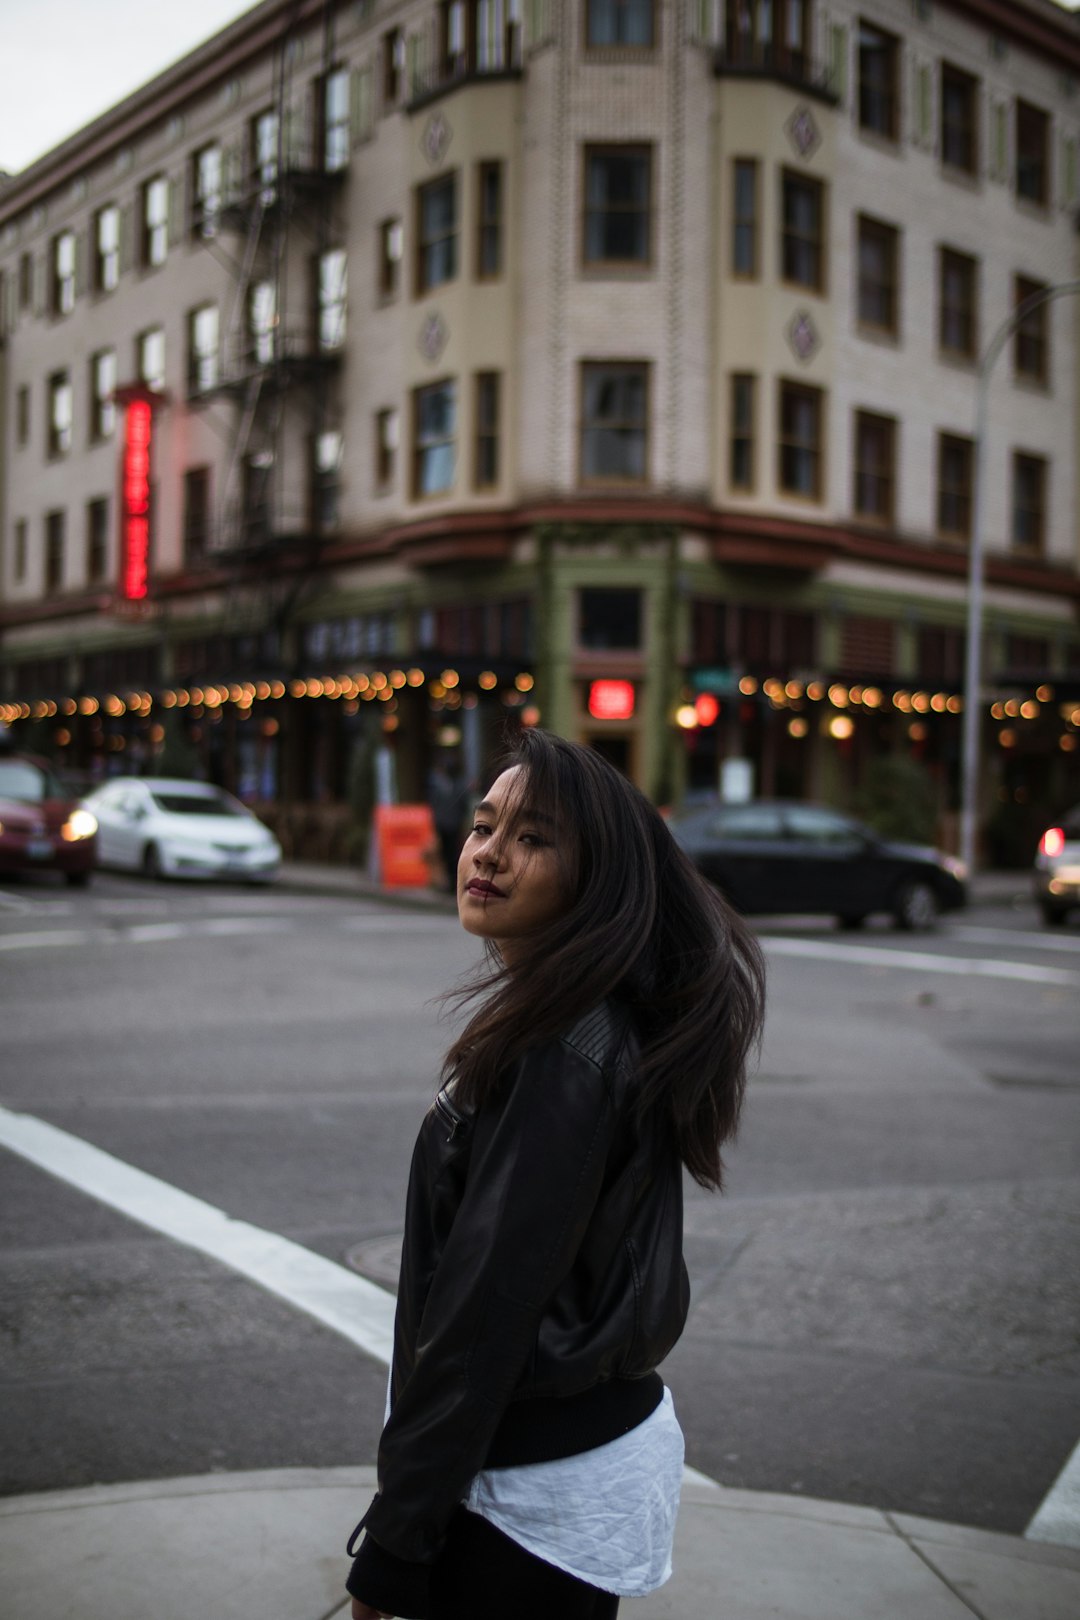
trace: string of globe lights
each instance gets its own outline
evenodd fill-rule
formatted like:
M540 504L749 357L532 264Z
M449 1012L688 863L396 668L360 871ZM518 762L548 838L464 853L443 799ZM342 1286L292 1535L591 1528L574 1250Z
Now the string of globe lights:
M398 692L425 686L433 707L451 710L475 707L479 700L475 692L460 692L461 675L449 667L433 678L417 667L406 670L363 672L331 676L168 687L156 694L143 690L65 698L0 702L0 721L10 724L23 720L72 719L102 715L115 720L128 715L145 720L155 711L221 714L233 705L241 717L252 713L256 705L288 698L341 700L346 713L357 714L363 701L384 704L383 725L385 730L396 730ZM501 694L505 705L522 708L522 720L536 724L540 713L531 716L528 695L534 687L534 676L521 671ZM487 693L500 685L498 674L487 669L479 674L476 684Z

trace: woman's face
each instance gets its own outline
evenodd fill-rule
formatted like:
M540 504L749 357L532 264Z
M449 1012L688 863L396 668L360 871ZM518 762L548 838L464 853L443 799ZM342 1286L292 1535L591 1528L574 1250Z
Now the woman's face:
M521 798L525 780L522 766L513 766L498 777L474 812L473 826L459 858L457 896L460 921L467 931L496 943L507 961L520 949L520 943L553 920L566 908L562 862L554 841L554 831L546 818L535 814Z

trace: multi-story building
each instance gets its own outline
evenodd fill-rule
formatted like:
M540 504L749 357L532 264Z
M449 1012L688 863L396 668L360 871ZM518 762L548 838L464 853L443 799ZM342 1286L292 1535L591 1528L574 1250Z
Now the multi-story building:
M943 812L955 802L979 357L1022 300L1078 277L1080 24L1050 0L373 0L264 3L0 189L1 702L76 764L101 772L185 747L246 796L324 802L345 794L352 761L389 742L404 795L419 794L435 748L459 746L472 770L507 713L595 742L659 799L713 781L723 758L751 759L758 790L843 798L871 758L912 751L935 771ZM1033 303L991 375L986 456L987 802L1080 795L1080 552L1078 303L1064 295Z

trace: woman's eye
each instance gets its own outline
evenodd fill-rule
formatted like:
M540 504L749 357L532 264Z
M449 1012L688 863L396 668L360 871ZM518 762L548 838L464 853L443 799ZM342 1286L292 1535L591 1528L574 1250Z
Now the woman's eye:
M522 841L534 847L544 847L546 841L538 835L533 833L526 833L522 835Z
M477 823L472 830L474 834L483 835L490 834L491 828L487 824Z

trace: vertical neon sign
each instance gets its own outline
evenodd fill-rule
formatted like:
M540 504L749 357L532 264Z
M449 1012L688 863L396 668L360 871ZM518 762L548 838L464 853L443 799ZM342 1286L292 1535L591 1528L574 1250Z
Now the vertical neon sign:
M146 398L133 398L128 403L126 412L121 507L121 567L120 592L124 599L133 601L146 599L148 589L150 498L150 454L152 434L152 406Z

